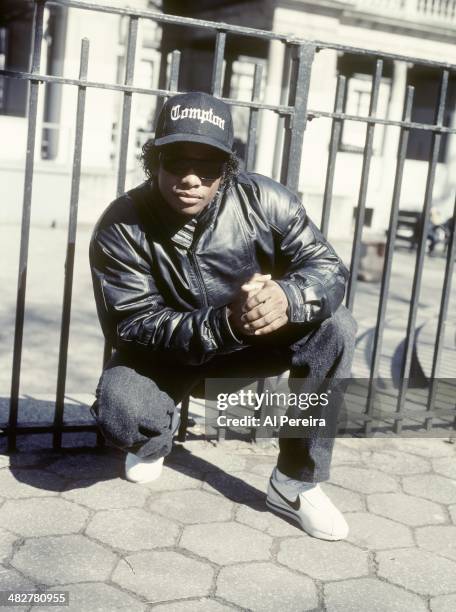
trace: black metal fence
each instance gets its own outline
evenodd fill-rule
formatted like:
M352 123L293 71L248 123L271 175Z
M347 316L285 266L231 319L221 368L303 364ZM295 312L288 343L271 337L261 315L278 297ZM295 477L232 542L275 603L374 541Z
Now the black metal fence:
M360 122L366 125L366 130L351 257L351 273L346 296L346 307L353 309L356 291L375 129L377 125L396 125L400 130L394 186L381 285L363 430L368 433L372 428L374 402L392 265L405 160L409 136L412 130L428 131L432 136L419 238L417 248L398 398L393 420L395 433L401 432L410 369L432 197L442 139L445 135L456 134L456 129L443 124L450 76L456 71L454 65L317 41L311 41L250 28L131 9L125 9L69 0L35 0L31 67L29 72L0 70L0 77L26 80L29 84L27 142L13 359L9 422L2 434L8 436L9 450L15 449L17 434L53 432L55 447L60 447L63 432L95 430L93 426L85 424L64 424L64 404L76 234L86 93L88 88L99 88L123 93L122 117L117 179L117 195L125 190L128 147L133 95L142 94L163 98L178 92L180 52L173 51L168 86L162 89L141 88L133 85L139 20L148 19L159 23L203 29L213 33L215 41L211 87L211 94L222 97L223 63L227 36L233 35L283 43L286 48L290 71L287 103L274 105L260 102L261 64L256 64L251 101L222 98L233 106L248 108L250 116L245 158L246 169L253 169L259 114L263 110L272 111L285 121L280 181L295 191L298 187L303 142L307 121L325 117L332 121L320 229L327 236L330 217L337 155L344 121ZM78 92L62 314L54 424L45 426L18 425L18 411L30 227L39 88L47 83L73 85ZM89 39L81 40L79 79L40 74L41 45L43 34L43 13L46 4L126 16L129 21L124 84L88 81ZM338 76L333 112L308 109L309 86L316 53L325 49L376 59L367 117L343 113L347 77ZM393 60L426 66L440 72L440 88L433 122L428 124L412 121L414 87L408 86L404 102L402 121L379 118L377 111L384 62ZM453 230L447 249L445 271L427 404L423 412L424 424L430 430L435 415L436 381L438 377L449 302L456 247ZM111 347L106 346L104 360L110 355Z

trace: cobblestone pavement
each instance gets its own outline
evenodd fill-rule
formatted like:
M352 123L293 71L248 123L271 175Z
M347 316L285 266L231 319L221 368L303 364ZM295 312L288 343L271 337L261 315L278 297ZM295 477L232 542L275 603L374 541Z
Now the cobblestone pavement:
M73 611L154 610L165 612L244 610L413 611L451 612L456 609L456 446L445 439L343 439L336 441L331 480L322 486L344 513L352 529L347 541L327 542L311 538L293 524L267 511L264 503L266 483L278 452L271 442L256 445L231 440L218 445L198 440L175 446L159 482L138 486L123 479L122 455L111 449L84 449L62 452L41 449L0 457L0 590L42 589L70 591L71 606L48 609Z

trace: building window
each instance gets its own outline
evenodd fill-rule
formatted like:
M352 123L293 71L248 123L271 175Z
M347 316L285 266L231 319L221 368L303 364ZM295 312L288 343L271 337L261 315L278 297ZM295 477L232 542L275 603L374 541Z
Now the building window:
M371 96L372 82L372 78L370 74L357 73L350 77L347 82L347 86L345 98L344 110L345 114L362 117L368 117ZM358 152L362 153L364 151L367 123L362 121L354 121L344 120L343 125L340 146L340 151L354 152ZM381 79L377 109L377 117L383 118L387 116L387 112L391 86L389 78ZM374 133L373 150L374 154L380 155L382 152L384 136L384 126L380 124L376 124Z
M32 32L32 12L33 5L23 0L18 0L7 4L4 10L0 11L0 69L15 71L28 71L29 63ZM28 85L26 80L0 77L0 114L21 117L26 117L27 95Z
M414 101L412 112L412 121L425 124L434 124L436 108L438 102L439 82L440 74L436 71L428 71L417 69L411 69L409 77L409 84L414 86L415 90ZM432 131L420 129L414 129L410 131L406 155L407 159L422 161L429 161L431 155ZM450 79L447 95L443 125L448 128L453 122L453 115L456 98L456 85L454 80ZM439 152L438 163L445 163L447 157L448 135L443 133Z
M232 99L250 101L252 97L254 83L255 63L263 63L262 81L260 89L260 98L262 100L266 82L266 60L259 58L254 58L247 56L239 56L237 59L228 61L225 67L225 82L226 82L224 94ZM244 159L248 135L250 113L248 108L231 106L235 136L235 143L234 147L238 156Z

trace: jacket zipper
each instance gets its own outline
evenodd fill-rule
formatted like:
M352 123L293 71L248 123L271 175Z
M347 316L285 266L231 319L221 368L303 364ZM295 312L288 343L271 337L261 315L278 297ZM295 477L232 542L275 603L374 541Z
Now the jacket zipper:
M192 250L189 250L188 253L192 262L193 267L195 271L198 284L203 300L205 306L208 306L208 301L206 292L203 280L200 269L198 265L197 260L195 254Z

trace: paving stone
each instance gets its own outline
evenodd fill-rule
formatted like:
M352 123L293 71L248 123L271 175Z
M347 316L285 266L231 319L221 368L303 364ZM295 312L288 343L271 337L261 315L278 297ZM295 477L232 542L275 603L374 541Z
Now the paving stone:
M428 608L419 596L409 593L398 587L374 578L363 578L354 580L346 580L325 585L324 589L325 601L325 608L327 612L358 612L362 610L379 610L385 612L425 612Z
M67 478L77 480L90 478L93 479L112 479L123 475L124 463L121 456L113 453L101 452L94 451L67 455L61 457L49 465L47 469L60 475Z
M264 500L266 496L265 491L267 487L267 479L255 474L246 472L226 473L221 472L213 474L209 473L206 477L206 481L203 485L203 490L217 493L235 502L241 502L249 500Z
M0 523L7 529L26 537L33 536L53 535L75 533L81 530L88 517L88 512L79 506L62 499L44 498L42 499L24 499L7 501L0 509Z
M346 438L337 438L337 444L356 451L360 453L372 452L376 451L379 452L395 448L390 443L390 439L386 438L360 438L346 437Z
M281 542L278 557L279 562L293 569L304 573L316 579L323 580L334 580L351 578L368 574L367 553L346 542L340 541L327 541L310 538L295 540L286 540Z
M382 452L371 452L362 456L367 468L380 470L390 474L403 475L409 475L430 472L431 466L429 461L421 457L403 452L390 450Z
M314 583L310 578L298 575L285 568L269 563L264 562L229 566L222 569L218 577L216 595L239 606L244 610L248 609L254 612L274 612L278 610L295 611L303 612L307 610L313 610L318 607L317 591Z
M400 550L385 551L377 553L378 575L407 589L423 595L437 595L450 593L455 590L456 578L456 563L427 551L415 548L409 548Z
M395 440L391 440L392 444L400 451L415 454L423 457L434 458L446 456L456 456L456 451L453 445L448 443L446 439L442 438L417 438L413 439L405 438Z
M211 587L214 571L209 564L185 556L179 553L171 551L161 551L159 552L142 552L133 554L120 561L113 574L112 580L127 589L142 596L155 603L188 597L208 596Z
M29 578L23 576L14 569L11 569L4 566L0 565L0 590L10 590L14 591L29 590L34 590L36 586ZM20 610L22 609L15 606L13 610Z
M157 491L180 490L201 488L202 484L202 474L200 477L197 472L189 470L180 466L178 471L178 469L165 466L159 479L145 485L150 491Z
M416 530L416 539L418 546L439 554L455 561L456 561L456 526L443 526L431 527L424 527Z
M402 442L402 439L397 439L389 437L377 437L355 438L339 438L340 442L348 447L358 451L363 458L367 459L370 452L371 454L378 453L393 453L398 451L403 452L409 452L405 449L400 447L398 443Z
M102 541L111 546L130 551L144 550L162 546L171 546L175 543L179 530L177 524L156 514L149 513L141 509L132 508L118 510L100 511L93 517L86 530L87 535Z
M413 527L432 524L440 524L446 521L442 507L434 502L401 493L384 493L379 494L374 494L367 497L367 504L369 511L375 514L380 515Z
M390 476L382 472L375 470L362 468L343 466L345 467L336 467L331 470L331 482L345 488L367 494L381 492L389 492L398 490L398 484L396 480Z
M224 605L213 599L201 598L197 600L192 600L160 604L158 606L154 606L153 610L159 612L233 612L233 608L230 606Z
M250 443L246 451L240 450L237 452L240 454L255 454L266 457L272 457L276 463L279 450L278 440L269 438L259 438L253 447Z
M432 464L435 472L452 479L456 481L456 456L452 456L448 457L444 457L432 460Z
M234 522L227 522L223 523L215 523L187 526L184 530L179 545L200 556L220 565L250 561L269 560L272 541L271 537L247 526Z
M60 453L61 452L49 449L43 449L35 451L28 451L24 450L20 452L13 453L8 457L9 461L9 465L12 469L23 468L42 467L46 467L51 463L60 457Z
M178 463L192 469L203 473L224 471L231 472L244 470L246 463L245 457L230 453L222 447L213 448L212 446L208 446L201 448L192 446L191 453L186 448L180 452L174 452L167 458L166 463L171 466L174 463Z
M250 467L248 463L246 471L257 475L261 477L266 481L268 481L271 475L272 471L276 464L276 461L270 461L266 463L254 464Z
M6 557L9 557L12 551L14 541L17 540L17 536L6 531L2 528L0 528L0 562L4 561ZM6 525L1 525L4 527Z
M220 496L211 494L203 491L195 490L196 491L168 492L151 498L148 504L149 509L153 512L157 512L163 516L188 524L207 523L228 520L231 518L233 510L233 504L228 500Z
M448 507L450 515L450 516L454 524L456 524L456 505L455 505Z
M451 595L446 595L440 596L433 598L430 602L430 606L431 612L453 612L456 608L456 594Z
M0 454L0 469L7 467L9 467L10 463L10 458L9 456L4 454Z
M69 605L65 606L36 606L32 608L38 612L116 612L114 611L142 612L146 610L146 605L119 589L101 582L95 582L91 583L84 583L61 585L48 589L47 592L59 591L68 591L69 595Z
M332 501L341 512L346 512L364 510L364 503L360 494L350 490L339 487L328 482L323 482L321 487L325 493L329 496Z
M33 434L21 436L23 435L17 436L16 446L18 452L29 452L39 450L48 450L53 447L52 434L38 434Z
M282 516L278 516L267 508L264 502L254 502L250 505L240 505L237 510L235 519L239 522L257 529L274 537L278 537L293 536L298 537L305 534L297 524L297 523Z
M441 503L448 504L456 502L456 482L447 478L433 474L421 475L405 477L403 480L403 488L406 493Z
M82 447L86 447L93 448L93 450L96 450L97 444L97 436L96 432L68 432L62 434L62 448L71 449L78 449Z
M37 582L52 585L78 581L102 581L107 579L117 559L115 555L82 535L65 535L34 538L25 541L22 547L14 554L11 565L28 575Z
M4 469L0 471L0 490L4 498L22 498L55 495L65 488L65 481L57 475L38 469L29 470L21 469Z
M370 549L378 549L399 548L413 545L413 541L411 532L409 528L386 518L381 517L368 513L353 513L344 515L350 527L350 532L348 537L348 541L359 546L366 547Z
M361 459L361 455L359 451L345 446L338 443L337 439L334 448L331 462L333 466L349 463L360 463Z
M145 487L119 479L104 481L99 481L87 480L74 482L71 489L64 492L63 496L71 501L73 501L97 510L134 507L143 507L150 490Z

